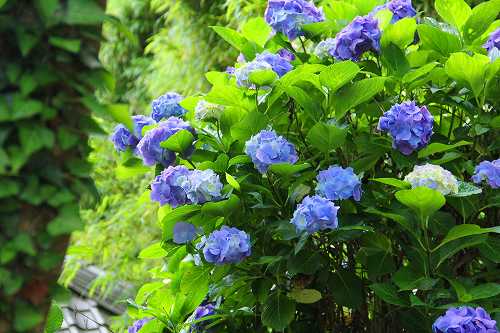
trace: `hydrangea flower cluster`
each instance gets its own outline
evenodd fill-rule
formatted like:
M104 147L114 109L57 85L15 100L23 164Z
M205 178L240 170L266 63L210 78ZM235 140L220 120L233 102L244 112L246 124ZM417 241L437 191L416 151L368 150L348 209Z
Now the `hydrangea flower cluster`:
M493 161L483 161L475 167L474 175L472 176L472 180L477 184L479 184L486 179L491 188L496 189L500 188L500 158Z
M213 171L209 169L205 170L189 170L183 166L178 166L174 167L170 166L161 172L151 184L151 199L158 202L162 205L168 204L175 208L175 207L186 204L200 204L211 201L217 200L221 198L221 191L223 186L217 174Z
M320 230L329 229L334 229L338 227L337 212L339 208L332 202L322 197L317 195L313 196L306 196L297 207L290 222L294 224L298 232L302 232L305 231L310 234L314 233Z
M289 163L293 164L297 162L298 158L294 145L289 142L283 137L277 135L275 131L271 130L263 130L250 138L245 145L245 152L251 159L258 171L263 174L266 173L270 165L278 163Z
M173 230L173 242L177 244L184 244L189 242L193 240L196 236L197 232L196 227L192 224L184 222L177 222L174 227Z
M218 104L211 103L204 100L200 100L197 104L195 108L195 118L199 120L218 119L221 117L224 110L224 107Z
M324 16L321 10L315 7L313 3L303 0L269 0L265 13L265 21L272 27L274 31L283 33L291 41L300 36L304 35L301 25L324 21Z
M373 15L382 10L387 9L391 11L393 15L392 18L391 23L394 23L406 17L412 17L416 16L416 10L413 8L411 0L392 0L385 4L380 6L375 7L371 13Z
M400 104L393 105L379 120L378 129L382 131L389 132L393 139L393 148L397 149L405 155L409 155L416 150L419 150L427 145L433 133L433 124L434 120L432 116L425 106L420 107L413 101L408 101Z
M284 48L283 48L279 50L277 54L282 58L290 62L295 60L295 55L291 52L288 50Z
M499 332L496 325L496 321L491 319L490 315L481 307L474 308L467 306L456 308L451 308L446 311L445 315L439 317L434 323L432 327L434 333L497 333Z
M290 63L290 54L282 52L285 56L284 57L279 54L273 54L268 51L264 51L256 56L254 61L263 61L269 64L274 72L280 77L288 72L294 68Z
M132 116L132 119L134 128L134 132L132 134L124 125L120 124L116 126L114 132L111 137L111 141L114 143L115 149L119 152L123 152L128 148L135 149L139 141L142 137L142 129L146 126L154 124L155 122L152 118L142 115Z
M195 320L199 320L205 317L211 316L215 314L215 307L213 304L209 303L205 305L201 305L197 308L195 310L193 314L193 319ZM206 326L205 321L201 321L192 325L191 330L192 333L197 332L205 332L204 327Z
M318 58L323 59L334 56L333 52L335 48L336 44L336 42L334 38L327 38L327 39L320 42L316 47L314 51L314 53Z
M217 264L238 263L251 254L251 244L249 235L245 232L233 227L222 226L222 228L213 232L205 239L203 239L200 245L203 249L204 256L207 262Z
M455 194L458 192L458 182L456 178L452 173L438 165L426 164L420 166L416 165L413 170L403 179L411 184L412 188L421 187L427 187L435 190L444 195Z
M354 200L359 201L362 193L361 188L361 182L359 178L351 167L343 168L339 166L333 165L326 170L320 171L317 177L318 184L316 188L316 193L330 200L344 200L352 197Z
M151 321L151 318L142 318L144 319L137 320L133 325L128 328L128 333L138 333L147 322Z
M378 25L378 20L370 16L358 16L335 36L334 41L326 45L332 44L333 47L328 51L328 54L332 54L337 60L349 60L358 61L363 54L368 51L379 52L380 50L380 44L381 32Z
M498 28L493 32L491 33L488 39L484 45L483 46L488 52L489 55L492 61L493 61L500 57L500 28Z
M160 163L166 167L172 164L175 160L175 153L166 149L161 147L160 143L164 141L177 132L182 129L190 131L195 137L196 133L195 130L186 122L179 118L171 117L164 121L160 122L157 127L148 131L140 141L137 146L138 153L142 158L145 165L153 165L157 163ZM190 153L188 151L184 153Z
M250 74L256 71L263 70L272 70L280 77L293 69L290 58L293 54L290 56L289 51L288 53L282 51L283 56L279 54L274 54L267 51L257 54L254 60L248 63L244 63L239 67L235 69L234 73L238 85L251 88L255 88L249 79Z
M158 121L172 117L182 117L188 111L178 104L183 100L183 96L175 92L169 92L152 101L151 105L152 109L151 117L156 121Z

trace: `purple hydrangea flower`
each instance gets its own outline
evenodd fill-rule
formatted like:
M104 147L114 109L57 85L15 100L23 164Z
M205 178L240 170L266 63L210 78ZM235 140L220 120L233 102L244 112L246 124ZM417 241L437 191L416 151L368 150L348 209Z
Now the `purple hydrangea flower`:
M255 86L249 79L250 74L256 71L265 70L272 70L272 66L264 61L257 61L255 60L250 62L242 64L243 65L235 69L234 73L238 86L242 87L255 88Z
M274 72L280 77L288 72L293 69L293 67L288 59L278 54L273 54L268 51L264 51L263 53L257 54L254 61L258 62L263 61L269 64ZM284 55L287 56L289 55Z
M434 119L425 106L420 107L413 101L409 101L399 104L395 104L379 119L378 130L389 132L393 139L393 148L397 149L405 155L410 155L413 151L421 149L427 145L433 133L433 125Z
M277 54L282 58L290 62L295 60L295 56L293 53L286 49L283 48L279 50Z
M173 242L177 244L184 244L189 242L193 240L196 236L197 232L196 227L192 224L184 222L177 222L174 227L173 230Z
M474 308L467 306L456 308L451 308L446 311L445 315L439 317L434 323L432 327L434 333L497 333L499 332L496 325L496 321L491 319L490 315L481 307Z
M249 235L245 232L233 227L222 226L222 228L211 233L206 239L202 240L203 246L203 253L207 262L217 264L238 263L251 254L251 244Z
M227 66L225 72L230 75L234 75L236 68L232 66Z
M363 54L368 51L373 51L378 53L380 50L380 42L381 32L378 25L378 20L370 16L358 16L348 25L338 33L334 39L334 47L328 53L333 54L334 57L339 60L349 60L358 61Z
M193 314L193 319L195 320L199 320L205 317L211 316L215 314L215 305L209 303L205 305L201 305L197 308L195 310ZM201 321L192 325L191 330L191 332L203 332L206 321Z
M361 182L358 176L356 175L351 167L344 168L335 165L330 167L326 170L320 171L317 177L318 183L316 189L316 193L330 200L342 200L352 198L357 201L359 201L362 193L361 188Z
M416 10L413 8L411 0L392 0L385 4L374 8L371 13L371 16L382 10L386 9L390 10L393 14L392 18L391 23L394 23L406 17L412 17L416 16Z
M134 322L134 324L128 328L128 333L138 333L146 323L152 320L151 318L144 318Z
M134 115L136 116L132 116L132 118L134 125L134 136L139 140L143 137L142 132L143 128L147 126L152 125L156 123L156 121L149 117L142 115Z
M310 234L314 233L320 230L329 229L334 229L338 227L337 212L339 208L332 202L322 197L317 195L313 196L306 196L303 200L297 207L290 222L295 225L298 232L305 231Z
M472 179L476 184L480 184L484 180L486 180L490 186L494 189L500 188L500 158L493 161L483 161L475 167L474 176L473 174Z
M157 127L148 131L140 141L137 146L138 153L142 157L143 161L146 165L153 165L156 163L160 163L166 167L172 164L175 160L175 153L161 147L160 143L164 141L177 132L182 129L190 131L194 136L196 133L192 127L187 122L175 117L171 117L164 121L160 122ZM184 153L189 154L189 151Z
M187 197L190 202L195 204L199 204L220 199L223 186L217 174L212 170L209 169L205 170L192 170L182 186L184 188Z
M178 104L183 100L183 96L175 92L169 92L154 100L151 105L152 109L151 115L154 120L159 121L162 119L166 119L170 117L182 117L188 111Z
M250 138L245 145L245 153L250 156L255 166L260 173L266 173L266 172L270 165L278 163L289 163L293 164L297 162L298 158L294 145L289 142L283 137L277 135L275 131L271 130L263 130Z
M500 57L500 28L498 28L493 32L491 33L488 39L484 45L483 46L488 52L489 55L492 61L496 60L495 59Z
M302 25L312 23L319 22L324 20L324 16L321 10L315 7L313 3L305 0L269 0L265 13L265 17L266 21L276 32L280 32L287 36L289 40L293 40L297 37L305 34L302 29Z
M162 171L160 175L156 176L155 180L151 184L151 200L159 202L161 206L168 204L174 208L178 206L190 203L187 197L185 190L182 186L187 182L190 172L185 166L169 166L168 168Z
M128 148L134 149L139 141L124 125L120 124L115 127L115 128L113 133L110 138L114 145L116 151L121 152L125 151Z

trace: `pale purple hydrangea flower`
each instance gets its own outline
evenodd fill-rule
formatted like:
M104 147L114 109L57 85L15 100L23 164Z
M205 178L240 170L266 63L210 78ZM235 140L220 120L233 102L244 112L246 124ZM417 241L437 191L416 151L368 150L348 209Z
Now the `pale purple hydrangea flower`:
M323 60L324 59L329 57L333 57L334 55L333 51L335 50L336 42L334 38L326 38L328 39L324 40L317 44L316 49L315 47L314 53L317 57Z
M171 117L166 120L159 123L157 127L148 131L140 141L137 146L138 153L142 158L145 165L153 165L157 163L160 163L166 167L172 164L175 160L175 153L166 149L161 147L160 143L164 141L177 132L182 129L190 131L196 137L196 133L192 127L186 122L181 119L175 117ZM186 152L184 154L189 154L192 149L192 147Z
M183 185L187 182L190 172L185 166L170 166L161 172L151 184L151 200L159 202L161 206L168 204L174 208L178 206L190 203Z
M156 123L156 121L150 117L149 117L142 115L134 115L136 116L132 116L132 118L134 125L134 136L138 138L139 140L143 137L142 132L143 128L147 126L152 125Z
M277 135L275 131L271 130L263 130L250 138L245 145L245 152L252 160L255 166L260 173L266 173L266 172L270 165L280 163L288 163L293 164L297 162L298 158L294 145L289 142L283 137Z
M458 181L452 173L438 165L427 164L423 165L416 165L413 170L403 179L411 184L412 188L420 187L421 186L433 189L445 195L458 193Z
M472 180L477 184L483 183L481 182L487 181L491 188L496 189L500 188L500 159L492 161L483 161L475 167L474 175L472 176Z
M172 117L182 117L188 111L178 104L183 100L183 96L175 92L169 92L154 100L151 105L152 109L151 115L154 120L158 121Z
M234 74L236 78L237 82L239 86L251 88L255 88L254 84L250 81L249 77L251 73L262 70L272 70L280 77L288 72L293 69L289 59L289 55L285 54L282 56L279 54L273 54L268 51L264 51L264 52L257 54L254 60L248 63L240 62L241 66L235 69Z
M144 318L134 322L134 324L128 328L128 333L138 333L146 323L152 320L151 318Z
M337 212L339 208L332 202L322 197L316 195L314 196L306 196L297 207L290 222L290 223L294 224L298 232L302 232L305 231L310 234L314 233L320 230L330 229L334 229L338 227Z
M433 133L433 117L425 106L420 107L413 101L409 101L393 105L379 120L378 129L389 133L393 139L393 148L397 149L405 155L410 155L411 153L424 147L428 144Z
M257 71L266 70L272 70L272 66L264 61L257 61L255 60L250 62L242 64L241 66L235 69L234 73L238 86L243 87L253 88L254 90L255 86L249 79L250 74Z
M196 227L192 224L184 222L177 222L174 227L173 230L173 242L177 244L184 244L189 242L193 240L196 236L197 232Z
M218 200L221 198L221 193L223 186L217 174L212 170L208 169L206 170L192 170L182 186L184 189L187 197L190 202L196 204L200 204L211 201Z
M361 198L362 191L361 188L361 182L358 176L356 175L351 167L343 168L339 166L333 165L326 170L320 171L317 177L318 183L316 189L316 193L330 200L342 200L352 198L358 202Z
M380 50L380 44L381 32L378 25L378 20L370 16L358 16L348 25L339 32L334 38L333 47L328 53L333 55L337 60L349 60L358 61L363 54L368 51L372 51L378 53Z
M411 0L392 0L385 4L374 8L371 13L371 16L382 10L387 9L391 11L393 15L392 18L391 23L394 23L406 17L413 17L417 15L416 10L413 8Z
M224 110L224 106L217 104L211 103L204 100L200 100L197 104L195 108L195 118L199 120L216 119L220 119Z
M305 35L301 25L324 21L324 16L322 11L315 7L314 3L303 0L269 0L265 13L266 22L272 27L274 31L282 33L287 36L289 40L294 40L296 37Z
M201 305L197 308L195 310L193 314L193 319L195 320L199 320L205 317L215 315L215 306L209 303L205 305ZM191 333L198 332L205 332L206 321L199 321L201 322L194 323L191 328Z
M222 226L222 228L211 233L207 238L203 239L201 245L203 248L203 253L207 262L217 264L238 263L251 254L251 244L249 235L245 232L233 227Z
M496 30L492 32L483 47L487 50L491 60L493 61L500 57L500 28L497 28Z
M111 141L114 143L115 149L119 152L123 152L128 148L135 149L139 141L142 137L142 129L146 126L154 124L155 122L152 118L142 115L132 116L132 119L134 128L134 132L132 134L124 125L120 124L116 126L114 132L111 137Z
M282 57L281 55L277 54L270 53L269 51L264 51L263 53L257 54L254 61L258 62L263 61L269 64L274 72L280 77L288 72L294 68L290 63L290 60L287 59L288 55L284 55L287 57Z
M446 311L445 315L439 317L433 324L432 329L434 333L499 333L496 325L496 321L491 319L490 315L481 307L474 308L467 306L456 308L451 308Z

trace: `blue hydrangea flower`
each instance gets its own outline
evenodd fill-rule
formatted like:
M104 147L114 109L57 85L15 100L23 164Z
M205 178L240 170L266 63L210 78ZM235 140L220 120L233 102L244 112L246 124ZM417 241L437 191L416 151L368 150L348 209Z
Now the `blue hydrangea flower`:
M146 323L152 320L151 318L142 318L144 319L137 320L133 325L128 328L128 333L138 333Z
M498 28L493 32L492 32L483 47L487 50L491 60L493 61L500 57L500 28Z
M160 163L166 167L172 164L175 160L175 153L161 147L160 143L164 141L177 132L182 129L190 131L196 137L196 133L192 127L186 122L181 119L175 117L171 117L164 121L160 122L156 128L149 130L139 142L137 146L138 153L142 158L145 165L153 165L156 163ZM189 151L184 153L189 154ZM192 151L192 148L188 149Z
M212 170L209 169L205 170L192 170L182 185L190 202L195 204L199 204L220 199L223 186L217 174Z
M339 208L332 202L322 197L316 195L314 196L306 196L303 200L297 207L290 222L295 225L298 232L302 232L305 231L310 234L314 233L320 230L329 229L334 229L338 227L337 212Z
M480 184L482 181L486 180L491 188L495 189L500 188L500 158L493 161L483 161L475 167L475 171L472 179L476 184Z
M136 116L132 116L132 118L134 125L134 136L139 140L143 137L142 132L143 128L147 126L152 125L156 123L157 122L150 117L149 117L142 115L134 115Z
M334 38L327 38L327 39L320 42L316 47L314 51L314 54L319 58L323 60L329 57L333 57L334 55L333 51L334 51L336 46L336 42Z
M272 66L264 61L257 61L255 60L250 62L242 64L241 66L235 69L234 73L238 86L242 87L255 88L255 86L249 79L250 74L256 71L265 70L272 70Z
M356 175L351 167L343 168L339 166L333 165L326 170L320 171L317 177L318 183L316 189L316 193L330 200L342 200L352 198L357 201L359 201L362 193L361 188L361 182L358 176Z
M334 47L328 53L333 55L337 60L349 60L358 61L363 54L368 51L379 52L380 50L380 44L381 32L378 25L378 20L370 16L358 16L348 25L337 34L334 39Z
M438 165L426 164L421 166L415 165L413 171L406 176L404 180L410 183L413 189L421 186L433 189L444 195L453 194L458 193L458 181L452 173Z
M172 117L182 117L188 111L178 104L183 100L183 96L175 92L169 92L154 100L151 105L152 109L151 117L156 121L158 121Z
M258 62L263 61L269 64L274 72L280 77L288 72L293 69L293 67L288 59L278 54L273 54L268 51L264 51L263 53L257 54L254 61ZM284 56L288 57L288 53Z
M128 148L134 149L139 141L124 125L120 124L115 127L115 128L113 133L110 138L114 145L116 151L121 152L125 151Z
M193 314L193 319L195 320L199 320L205 317L215 315L215 306L209 303L205 305L201 305L197 308L196 309ZM192 333L197 332L202 333L200 332L205 332L206 321L201 321L192 325L191 330Z
M251 254L251 244L249 235L245 232L233 227L222 226L222 228L211 233L206 239L202 240L203 252L205 258L207 262L217 264L238 263Z
M278 163L288 163L293 164L297 162L298 158L294 145L289 142L283 137L277 135L275 131L271 130L263 130L250 138L245 145L245 152L252 160L255 166L260 173L266 173L270 165Z
M274 31L282 33L287 36L289 40L294 40L296 37L305 35L301 25L323 21L324 21L324 16L321 10L315 7L313 3L303 0L269 0L265 13L266 22L272 27Z
M382 10L386 9L390 10L393 14L392 18L391 23L394 23L406 17L412 17L416 16L416 10L413 8L411 0L392 0L385 4L374 8L371 13L371 16Z
M496 325L496 321L491 319L490 315L481 307L474 308L467 306L456 308L451 308L446 311L445 315L439 317L434 323L432 327L434 333L499 333L498 329Z
M177 222L174 227L173 230L173 242L177 244L184 244L189 242L193 240L196 236L197 232L196 227L192 224L184 222Z
M290 62L295 60L295 55L291 52L288 50L284 48L283 48L279 50L277 54L282 58Z
M181 186L187 182L190 172L185 166L169 166L168 168L162 171L160 175L156 176L155 180L151 184L151 200L159 202L162 206L169 203L173 208L189 203L185 189Z
M379 119L378 130L389 132L393 139L393 148L397 149L405 155L410 155L413 151L418 150L424 147L428 144L433 133L433 125L434 119L425 106L419 107L412 101L408 101L400 104L396 104L389 110Z

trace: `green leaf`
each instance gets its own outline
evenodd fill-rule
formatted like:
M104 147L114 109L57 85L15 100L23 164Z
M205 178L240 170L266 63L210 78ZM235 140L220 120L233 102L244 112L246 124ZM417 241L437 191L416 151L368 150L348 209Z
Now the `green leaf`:
M33 329L42 322L44 318L38 309L27 304L19 302L17 302L15 307L14 324L14 329L19 332L23 332L32 331L33 333Z
M329 89L329 93L333 93L346 84L353 80L360 71L359 66L350 60L346 61L339 62L329 66L321 72L319 77L321 84Z
M404 189L409 189L411 186L411 184L405 181L399 179L393 178L372 178L371 180L384 184L392 186L397 188Z
M278 292L269 297L264 305L263 310L261 316L262 323L266 326L276 330L280 331L286 328L292 322L295 317L295 313L296 309L295 303L291 300L285 295Z
M171 136L166 140L160 143L160 146L174 152L182 153L186 151L187 149L191 147L194 140L194 136L188 130L182 129L177 132Z
M162 218L161 223L163 227L163 236L165 240L171 239L173 235L173 228L176 222L183 221L187 220L187 219L192 217L197 214L201 211L201 206L197 205L184 205L186 206L181 206L174 209L169 212Z
M490 60L487 56L475 53L472 57L462 51L457 53L454 53L450 56L445 65L445 69L448 76L463 85L472 90L475 97L481 95L485 85L486 73Z
M251 41L255 42L255 43L263 48L266 42L269 37L272 30L271 28L262 17L255 17L250 19L244 23L241 29L242 35Z
M54 333L58 331L61 327L63 322L63 314L61 308L54 302L52 302L46 321L44 333Z
M448 23L460 30L467 20L471 14L471 9L468 5L464 0L436 0L434 5L437 12L441 18Z
M67 3L67 10L65 18L65 22L71 25L97 25L101 23L106 18L103 8L96 1L82 0L69 0Z
M382 61L385 67L387 67L389 74L396 77L401 78L410 70L410 66L408 61L406 58L405 54L399 47L394 44L390 43L389 45L382 47Z
M313 289L293 289L286 295L292 299L293 299L298 303L308 304L312 304L318 302L322 297L321 293L317 290Z
M228 163L228 168L235 165L244 164L248 164L252 162L250 157L247 155L239 155L230 159Z
M289 177L295 174L308 169L312 166L308 163L297 164L283 163L275 163L277 164L273 164L269 167L269 171L270 171L283 177Z
M484 284L479 285L472 287L467 293L465 302L469 302L487 298L494 297L500 294L500 284L496 283L486 283Z
M474 195L482 193L482 189L479 187L473 184L467 182L461 181L459 181L458 192L458 193L450 195L450 196L455 197L464 197L472 195Z
M402 190L395 193L396 199L406 206L410 208L416 212L422 221L429 217L437 211L444 205L446 201L443 195L439 192L429 188L425 187L418 187L413 189L407 190Z
M403 76L402 81L402 82L406 84L411 83L419 78L420 78L425 75L432 71L438 64L437 62L432 62L434 63L429 63L425 65L414 70L408 72Z
M469 236L490 233L495 233L500 234L500 226L493 227L487 228L482 228L475 224L462 224L454 227L450 230L446 236L439 245L432 249L433 252L437 250L446 244L454 240Z
M138 258L143 259L155 259L164 258L168 253L164 248L163 250L162 244L161 242L157 242L143 249L139 254Z
M232 137L236 139L241 141L245 141L249 139L252 135L256 134L263 129L268 125L269 121L268 117L262 113L257 111L251 111L246 114L243 119L231 128L231 133Z
M320 151L326 153L342 146L345 142L346 137L347 133L347 129L338 127L334 125L330 125L320 122L318 122L310 129L308 133L306 138L309 143L314 147Z
M235 189L238 191L240 191L241 190L240 185L236 179L232 176L230 174L226 173L226 179L229 185L230 185Z
M349 2L353 4L359 11L359 15L363 15L367 14L373 10L375 6L381 5L386 1L382 0L350 0Z
M15 195L19 193L20 189L20 184L17 182L13 180L2 178L0 178L0 179L2 186L0 186L0 198L3 198Z
M60 37L52 36L49 39L49 43L54 46L65 50L74 53L79 53L81 45L81 40L77 39L64 38Z
M398 296L396 288L392 284L388 283L375 283L368 286L373 290L375 295L387 303L395 305L404 306L408 306L408 302Z
M426 48L439 52L441 55L446 56L461 49L461 44L460 39L456 36L447 32L445 32L436 27L424 24L417 25L417 29L422 45Z
M374 16L377 19L379 28L381 31L385 31L386 28L390 26L392 18L393 18L393 13L388 9L383 9L378 11L377 11Z
M61 206L58 216L48 223L47 229L48 233L52 236L58 236L64 234L68 234L76 230L80 230L83 228L84 224L80 217L80 210L78 204L71 203Z
M414 37L417 26L416 19L407 17L402 19L398 21L394 24L388 26L383 32L381 40L381 45L384 47L390 45L391 43L403 50L414 41Z
M465 40L470 43L483 34L494 21L498 17L500 10L500 0L491 0L479 4L473 8L471 14L465 23L462 29Z
M449 145L441 143L432 143L427 146L418 152L418 158L423 158L433 154L439 153L454 149L455 148L468 145L470 145L473 143L466 141L463 140L451 145Z
M265 69L267 70L257 70L250 73L249 77L249 81L253 83L257 86L268 86L272 84L278 77L278 76L274 71L270 69Z
M398 286L400 291L415 290L413 289L424 290L430 290L439 280L426 277L414 271L410 267L406 266L400 269L393 275L392 279L394 283Z
M19 129L19 139L21 143L23 151L26 155L30 155L34 152L39 150L43 148L52 148L54 143L55 139L53 132L47 128L35 124L27 123L29 124L22 125Z
M500 264L500 238L494 237L488 237L488 238L485 242L478 246L481 253L481 255L485 257L493 262L497 264Z
M312 275L320 268L321 264L321 257L318 253L305 251L301 251L289 257L287 264L288 272L289 274L294 275L301 273L304 274ZM308 239L305 236L304 239Z
M129 105L127 104L110 104L106 106L106 111L111 115L113 119L119 123L123 124L131 133L134 133L134 124L129 112Z
M182 276L180 284L180 290L182 294L186 297L187 301L183 306L185 313L190 313L196 309L201 303L206 296L208 292L209 282L209 277L210 267L196 266L191 266Z
M204 204L201 209L202 213L209 216L217 216L226 217L239 207L240 203L240 199L236 195L232 194L228 199L216 202L209 202Z
M235 48L240 51L244 48L245 42L246 42L244 37L239 33L235 30L230 28L219 26L211 26L212 29L221 37L227 42Z
M338 270L332 274L328 284L332 286L331 290L335 303L352 309L356 309L360 307L364 299L363 288L363 283L361 279L353 272L345 270Z
M339 120L345 116L346 112L362 103L367 101L374 97L378 93L384 89L386 78L382 77L377 77L373 78L370 78L358 81L343 88L333 96L333 106L335 110L335 114L338 120Z

